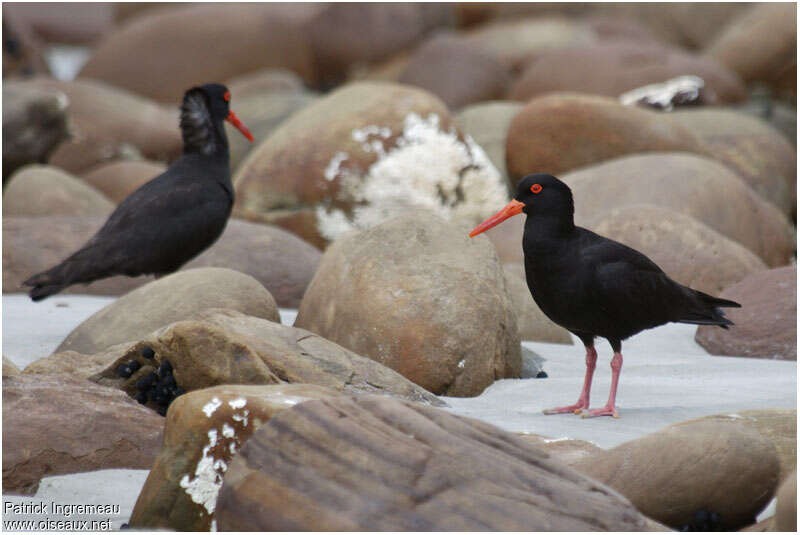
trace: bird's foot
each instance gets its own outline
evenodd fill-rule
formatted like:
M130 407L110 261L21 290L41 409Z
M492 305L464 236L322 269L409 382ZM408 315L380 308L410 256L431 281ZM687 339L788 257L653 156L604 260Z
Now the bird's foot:
M578 414L588 408L588 402L580 401L572 405L542 410L543 414L548 415L570 413Z
M592 418L602 416L611 416L615 418L619 418L619 415L617 411L615 406L611 405L606 405L605 407L598 409L585 409L580 412L582 418Z

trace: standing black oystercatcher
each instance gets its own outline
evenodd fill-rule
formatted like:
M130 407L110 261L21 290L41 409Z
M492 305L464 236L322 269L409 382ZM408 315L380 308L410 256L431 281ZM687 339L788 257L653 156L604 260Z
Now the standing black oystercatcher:
M29 278L24 284L32 287L28 295L36 302L73 284L90 282L115 275L139 276L145 274L160 276L173 272L215 242L223 231L232 210L234 194L230 173L228 141L222 122L228 120L252 142L254 138L229 107L230 94L226 87L218 84L207 84L187 90L181 108L180 124L184 146L183 153L165 172L140 187L128 196L109 217L101 229L80 249L57 266Z
M641 331L670 322L715 325L725 328L733 324L718 307L740 307L739 303L714 297L679 284L672 280L653 262L638 251L573 224L574 207L571 189L559 179L547 174L533 174L520 179L515 196L506 207L476 227L469 235L474 237L512 216L523 212L527 215L523 239L523 246L527 284L537 304L550 319L578 336L586 347L586 373L583 388L577 402L572 405L545 410L545 414L574 412L584 417L607 416L618 417L615 400L622 360L621 341ZM607 403L603 408L589 410L590 389L597 356L593 339L598 336L607 339L613 348L611 389Z

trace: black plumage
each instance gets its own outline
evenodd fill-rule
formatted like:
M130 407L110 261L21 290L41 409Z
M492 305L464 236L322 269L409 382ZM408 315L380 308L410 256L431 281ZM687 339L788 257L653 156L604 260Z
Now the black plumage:
M32 287L29 294L34 301L41 300L73 284L90 282L116 275L136 276L152 274L160 276L174 272L217 240L225 228L233 206L234 194L230 173L228 142L222 122L228 120L252 141L252 136L229 108L230 93L223 85L207 84L187 91L182 102L180 124L184 144L183 153L165 172L146 183L129 195L109 217L100 230L80 249L57 266L29 278L24 284Z
M575 225L573 220L574 208L572 195L568 186L552 175L534 174L520 180L513 200L502 210L474 229L469 236L474 236L519 213L527 214L523 239L523 246L527 284L536 303L551 320L567 329L580 338L586 347L587 374L579 400L576 404L545 411L546 413L579 412L586 416L617 415L615 404L617 382L622 364L621 345L623 340L641 331L671 322L712 325L725 328L733 323L725 317L722 307L739 307L739 303L714 297L675 282L645 255L627 246ZM594 337L607 338L615 352L612 361L612 385L608 403L602 409L588 411L589 394L596 358Z

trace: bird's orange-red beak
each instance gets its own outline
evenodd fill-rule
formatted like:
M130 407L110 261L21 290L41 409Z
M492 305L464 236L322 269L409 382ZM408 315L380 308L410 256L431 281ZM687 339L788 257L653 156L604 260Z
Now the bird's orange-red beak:
M515 215L522 213L522 210L525 206L525 204L519 201L512 199L505 207L495 214L487 219L476 227L469 233L469 237L473 237L484 232L489 229L497 225L507 219Z
M226 120L232 124L236 128L251 142L253 142L254 138L249 130L239 119L231 109L226 119Z

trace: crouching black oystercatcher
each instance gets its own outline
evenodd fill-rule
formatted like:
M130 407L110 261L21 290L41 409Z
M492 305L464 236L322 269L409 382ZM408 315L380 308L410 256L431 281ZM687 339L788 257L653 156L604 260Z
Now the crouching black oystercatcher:
M145 274L160 276L173 272L215 242L224 230L232 209L234 194L230 173L228 140L222 122L227 120L252 142L253 136L229 107L230 93L225 86L212 83L190 89L185 93L181 107L180 124L184 146L182 155L163 173L140 187L128 196L109 217L101 229L80 249L57 266L29 278L24 284L32 287L28 295L36 302L73 284L90 282L115 275L139 276Z
M710 325L717 325L723 328L733 324L718 307L741 307L739 303L714 297L672 281L651 259L633 249L573 224L574 209L571 191L562 181L548 174L533 174L520 179L515 196L506 207L476 227L469 235L473 237L522 212L527 214L523 239L523 246L527 284L537 304L550 319L578 336L586 347L586 375L580 396L576 404L545 410L545 414L574 412L584 417L607 416L618 417L615 400L622 360L621 341L641 331L670 322ZM608 339L614 352L611 362L612 380L608 403L602 408L589 410L590 389L597 356L594 346L594 338L599 336Z

